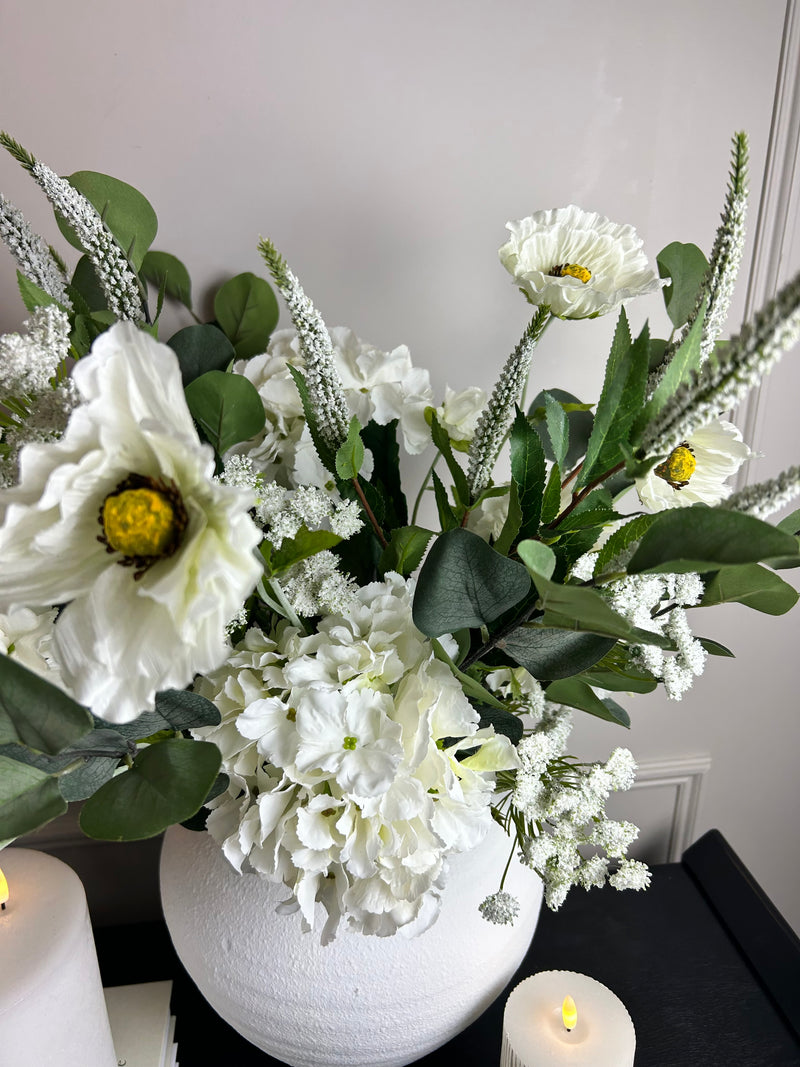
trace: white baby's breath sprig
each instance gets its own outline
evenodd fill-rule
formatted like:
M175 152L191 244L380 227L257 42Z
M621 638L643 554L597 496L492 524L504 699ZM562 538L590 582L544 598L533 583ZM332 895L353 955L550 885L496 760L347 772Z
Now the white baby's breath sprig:
M795 465L786 469L776 477L747 487L732 495L722 504L724 508L746 513L760 519L765 519L774 513L779 511L800 495L800 466Z
M21 211L0 194L0 236L15 260L22 275L32 282L67 309L72 309L72 304L66 292L66 278L54 255L41 237L33 232Z
M527 377L533 352L550 317L550 309L546 306L540 306L518 344L506 362L485 409L480 418L469 449L467 481L470 495L474 500L489 484L494 466L514 416L515 406L519 403Z
M109 305L109 310L121 319L140 323L145 318L140 287L136 274L129 265L125 252L121 249L92 204L69 183L35 158L6 133L0 133L0 146L5 148L30 172L45 194L56 212L72 227L91 262Z
M688 384L681 386L645 430L640 445L645 455L667 454L696 430L738 404L750 390L771 370L782 354L793 346L800 335L800 274L798 274L749 322L744 324L739 333L724 346L718 346Z
M336 452L347 438L349 422L347 402L342 381L334 362L333 347L328 331L321 316L305 293L298 280L270 240L261 238L259 248L274 281L284 298L299 339L305 363L304 368L310 403L316 417L320 433L328 446Z

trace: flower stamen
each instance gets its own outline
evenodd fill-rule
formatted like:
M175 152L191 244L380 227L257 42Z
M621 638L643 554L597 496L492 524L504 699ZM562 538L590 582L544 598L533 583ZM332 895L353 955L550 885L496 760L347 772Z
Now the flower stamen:
M575 278L585 284L591 279L592 273L589 269L579 264L566 263L553 266L548 273L550 277L562 277L567 276Z
M696 469L696 461L693 449L687 442L683 442L674 449L664 462L655 467L654 474L668 482L671 487L678 490L687 486Z
M122 566L135 566L137 580L155 561L173 555L180 544L188 522L187 514L181 497L175 485L133 473L107 495L100 508L99 520L103 533L97 539L105 544L108 552L119 552L123 557L118 561Z
M343 748L347 750L355 750L357 747L358 739L354 736L345 736L343 743Z

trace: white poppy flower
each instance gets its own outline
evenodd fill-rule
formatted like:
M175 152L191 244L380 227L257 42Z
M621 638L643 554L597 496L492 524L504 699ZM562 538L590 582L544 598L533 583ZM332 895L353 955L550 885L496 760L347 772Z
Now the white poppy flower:
M596 213L588 213L571 204L564 208L540 211L524 219L507 223L512 238L499 250L500 260L531 303L537 306L548 305L555 316L571 319L593 318L613 310L625 300L660 289L667 281L658 278L650 268L642 248L642 241L632 226L617 224Z
M693 433L689 439L676 447L664 461L653 468L642 478L636 480L636 489L643 504L653 512L700 503L716 506L731 493L732 487L726 483L753 454L734 425L724 420L715 420Z
M179 366L174 352L131 324L119 322L96 341L90 354L78 363L72 376L82 399L59 442L27 445L21 452L19 485L0 493L0 605L52 606L66 604L54 626L52 651L67 689L99 716L111 722L125 722L152 708L156 691L187 686L197 672L216 669L229 653L223 630L252 589L261 571L253 551L261 535L249 516L250 493L215 482L211 447L200 442L185 402Z

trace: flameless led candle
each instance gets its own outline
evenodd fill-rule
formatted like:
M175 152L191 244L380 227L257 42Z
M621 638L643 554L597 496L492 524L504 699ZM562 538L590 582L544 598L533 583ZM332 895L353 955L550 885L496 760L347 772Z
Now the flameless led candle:
M512 991L507 1002L504 1017L501 1067L633 1067L635 1048L635 1031L629 1015L621 1001L606 987L596 980L576 972L546 971L527 978Z
M47 1067L117 1067L84 890L76 874L66 865L47 854L15 847L0 852L8 893L7 905L0 912L0 1063L5 1067Z

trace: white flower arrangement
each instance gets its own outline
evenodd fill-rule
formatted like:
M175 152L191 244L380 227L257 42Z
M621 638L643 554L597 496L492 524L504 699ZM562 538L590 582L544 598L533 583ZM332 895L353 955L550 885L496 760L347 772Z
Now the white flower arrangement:
M692 634L690 609L736 599L776 615L792 608L798 594L771 569L800 564L797 511L774 527L763 520L800 493L798 468L731 496L728 480L752 454L736 428L719 417L796 338L800 327L800 280L794 280L729 343L718 343L742 251L747 141L736 135L728 195L709 263L694 246L668 245L654 274L634 230L571 206L513 222L500 258L535 310L488 397L477 386L447 390L441 402L404 345L383 353L344 327L329 329L272 243L258 246L293 323L277 332L278 304L267 282L249 273L230 278L214 296L215 322L190 324L163 344L156 339L165 297L191 308L189 273L173 255L151 250L156 215L141 194L104 174L61 179L3 133L0 142L38 181L88 259L71 275L11 204L0 200L0 235L19 265L20 288L30 316L23 333L0 337L0 559L0 696L10 727L0 751L0 840L22 835L84 799L81 824L89 836L135 840L179 821L211 833L233 866L281 883L309 929L320 901L328 913L320 937L330 940L342 922L379 937L424 928L435 918L450 856L477 847L493 818L509 831L510 852L542 876L548 906L558 908L572 886L647 887L646 865L628 857L637 827L607 818L606 799L634 783L635 758L621 746L604 762L582 764L567 751L573 715L580 711L626 727L630 718L611 694L664 690L678 700L721 646ZM591 318L614 311L620 316L597 405L553 389L520 408L537 346L553 319ZM671 336L632 335L623 302L663 288ZM480 907L491 922L512 923L519 909L499 873L499 888ZM401 448L427 465L410 512L398 465ZM436 502L438 529L417 524L418 504L427 490ZM509 447L511 480L495 482L496 460ZM616 502L628 492L638 510L623 515ZM160 291L153 318L148 285ZM98 283L107 307L94 311Z

